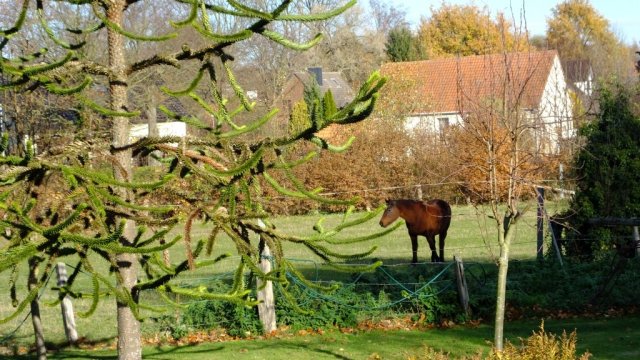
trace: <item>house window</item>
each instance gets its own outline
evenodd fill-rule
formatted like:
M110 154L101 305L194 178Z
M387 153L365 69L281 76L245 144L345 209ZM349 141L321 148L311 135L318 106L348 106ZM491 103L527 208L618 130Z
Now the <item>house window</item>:
M450 124L449 122L449 118L447 117L441 117L437 119L438 121L438 127L439 137L441 141L445 141L446 139L446 135L448 132Z

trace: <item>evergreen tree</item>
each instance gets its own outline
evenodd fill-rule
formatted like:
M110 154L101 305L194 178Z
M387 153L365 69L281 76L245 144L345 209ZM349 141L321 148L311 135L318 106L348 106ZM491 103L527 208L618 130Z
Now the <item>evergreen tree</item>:
M423 51L420 43L407 27L398 27L393 29L389 32L385 46L385 51L390 61L394 62L422 60L426 58Z
M640 179L640 118L633 113L632 95L629 90L614 87L601 90L599 118L581 129L582 134L586 139L586 144L576 156L574 168L576 183L576 192L567 214L571 229L577 230L567 235L566 250L569 255L588 258L608 253L614 245L622 249L629 247L622 239L629 239L630 228L626 227L616 228L590 225L589 221L594 218L605 217L627 218L640 216Z
M7 79L0 89L45 90L61 96L70 96L111 124L110 140L78 139L58 153L38 158L28 142L24 156L0 156L0 235L7 240L0 252L0 271L15 274L22 263L29 262L30 270L29 292L21 295L16 285L20 278L11 274L11 295L17 310L1 322L5 322L19 315L44 287L47 274L58 259L78 263L62 293L93 298L92 313L107 293L117 299L118 353L121 359L141 359L140 320L148 306L140 303L141 291L155 291L170 303L170 294L206 299L222 299L248 305L255 304L243 282L243 270L249 269L259 278L286 285L288 270L299 276L284 255L283 242L299 243L336 267L335 260L365 257L373 248L358 254L339 254L326 245L340 242L340 230L372 219L376 213L346 217L334 230L315 226L316 233L303 238L256 225L258 218L268 223L269 214L264 209L263 187L272 187L285 196L349 206L354 199L328 199L319 195L294 177L291 168L312 158L313 153L295 159L284 149L304 140L317 145L319 151L333 148L314 134L330 124L351 124L365 119L372 110L384 80L375 73L365 82L352 102L340 110L311 113L314 121L301 122L300 128L280 138L258 138L255 131L275 117L276 110L257 114L234 74L231 47L257 35L288 48L304 51L321 41L320 34L304 43L296 43L273 30L280 21L324 21L349 9L355 0L327 13L295 14L289 8L293 1L284 0L268 11L229 0L224 7L197 0L175 1L175 8L157 6L167 10L164 29L168 31L157 35L127 30L128 16L144 9L132 0L35 2L24 0L11 25L0 24L0 74ZM188 81L160 87L165 94L198 107L200 111L182 112L164 105L159 108L169 119L184 122L206 135L196 138L148 137L131 144L128 125L141 114L128 91L129 80L137 73L158 66ZM213 266L226 255L211 252L220 234L226 234L234 243L240 258L231 292L223 294L184 288L171 282L176 276L190 269ZM133 155L163 153L163 170L156 179L134 181ZM154 43L168 41L195 33L202 35L202 42L186 42L173 52L161 52L140 56L129 51ZM87 29L66 26L53 7L63 4L78 8L77 13L89 16ZM266 275L256 267L260 248L254 239L261 238L273 251L274 270ZM188 253L184 260L165 265L160 253L183 239ZM247 25L243 30L217 31L212 27L213 16L225 16ZM30 53L16 41L36 31L45 35L41 49ZM196 219L205 219L212 230L208 237L191 243L191 228ZM74 285L80 271L90 274L94 289L86 295ZM183 236L165 239L171 228L184 225ZM163 204L161 195L171 193L181 206ZM289 183L279 183L272 174L282 172ZM251 119L241 125L236 119L239 113ZM377 234L369 234L352 241L366 241ZM89 46L103 50L93 58ZM7 137L3 135L0 152L7 147ZM215 119L212 125L197 115ZM146 277L138 279L138 268Z
M299 133L307 129L311 126L311 122L309 118L309 113L307 105L305 101L300 101L295 103L291 112L290 117L288 124L288 134L290 135Z

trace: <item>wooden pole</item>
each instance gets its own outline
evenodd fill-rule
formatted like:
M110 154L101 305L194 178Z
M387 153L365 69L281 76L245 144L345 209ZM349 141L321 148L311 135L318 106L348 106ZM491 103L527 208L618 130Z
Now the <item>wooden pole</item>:
M537 227L537 260L543 260L543 249L544 235L543 231L544 219L544 188L540 187L537 187L536 190L538 206L537 213L537 223L536 221Z
M559 192L560 194L560 198L563 199L565 198L565 192L563 180L564 180L564 167L562 163L560 163L559 166L559 176L561 191Z
M259 317L262 323L264 332L267 334L277 329L276 321L275 306L272 281L264 281L258 277L257 282L257 298L260 302L258 306ZM260 248L262 249L260 257L259 267L264 274L271 272L271 255L269 247L266 244L262 238L260 241ZM264 228L265 224L260 220L258 220L259 226Z
M553 231L551 232L552 238L552 243L554 247L558 260L561 266L562 268L563 266L563 262L562 258L561 251L558 244L558 240L555 233Z
M38 296L31 301L30 305L32 324L34 329L34 333L36 345L37 357L38 360L47 360L47 352L44 335L44 330L41 317L38 299ZM37 285L38 261L33 257L28 260L29 267L28 286L29 292Z
M70 344L75 344L78 340L78 335L76 329L75 319L73 311L73 306L70 298L65 295L61 302L61 310L63 319L63 323L67 339ZM57 277L57 285L61 287L66 285L68 280L66 271L66 267L65 263L59 262L56 267Z
M634 226L633 229L633 237L635 244L636 256L640 256L640 235L639 228L638 226Z
M464 268L462 260L456 256L454 256L455 265L456 281L458 293L459 300L461 305L464 310L466 315L470 314L469 300L468 289L464 272Z
M544 215L549 224L549 227L552 239L552 242L559 262L562 268L563 264L562 256L559 244L561 233L561 229L559 224L554 224L544 209Z

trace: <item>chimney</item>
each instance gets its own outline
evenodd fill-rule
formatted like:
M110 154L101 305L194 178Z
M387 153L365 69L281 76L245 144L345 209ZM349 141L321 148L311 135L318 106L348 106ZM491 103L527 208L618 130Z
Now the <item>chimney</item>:
M320 67L311 67L307 70L312 74L313 74L315 78L318 85L322 87L323 83L322 68Z

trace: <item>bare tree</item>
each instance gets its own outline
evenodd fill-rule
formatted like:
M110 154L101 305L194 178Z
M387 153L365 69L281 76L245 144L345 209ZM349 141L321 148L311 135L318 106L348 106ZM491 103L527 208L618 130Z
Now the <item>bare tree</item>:
M409 24L406 18L406 9L402 6L391 6L387 3L377 0L369 0L369 6L371 10L370 14L374 22L374 30L387 36L392 29L404 27L408 29Z
M561 74L559 58L553 52L515 53L504 53L500 55L483 56L480 60L484 80L470 80L459 74L459 105L463 114L462 123L455 131L453 141L459 158L466 190L478 205L487 204L489 217L493 219L500 251L496 258L498 273L494 347L502 352L508 266L511 245L516 236L518 222L524 210L520 204L520 200L532 196L533 189L544 173L542 164L548 165L557 156L562 137L570 137L572 133L570 112L571 106L566 95L567 89ZM532 108L532 93L546 84L548 74L557 93L549 98L562 100L544 101Z

